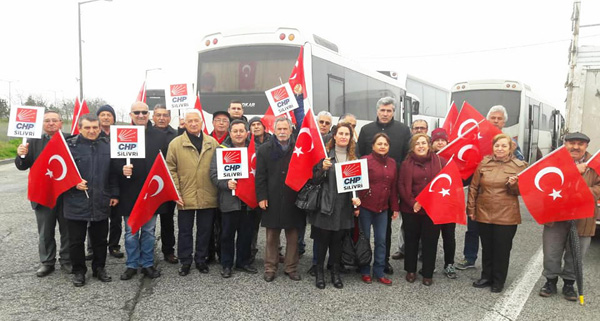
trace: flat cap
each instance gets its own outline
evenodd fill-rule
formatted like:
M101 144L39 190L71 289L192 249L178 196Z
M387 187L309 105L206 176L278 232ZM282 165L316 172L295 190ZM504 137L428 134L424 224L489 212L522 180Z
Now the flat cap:
M586 135L582 133L578 132L574 132L576 133L570 133L566 134L564 139L565 141L574 140L580 140L585 141L589 143L590 142L590 138Z

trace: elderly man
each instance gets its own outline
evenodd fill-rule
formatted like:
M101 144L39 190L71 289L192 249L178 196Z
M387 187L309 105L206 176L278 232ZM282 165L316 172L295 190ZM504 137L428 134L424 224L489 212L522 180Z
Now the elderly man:
M298 243L298 229L303 227L305 223L305 214L298 208L294 204L298 194L284 183L289 169L289 164L296 140L292 137L292 125L290 120L286 118L277 118L274 124L276 137L259 148L257 152L256 169L256 190L259 207L263 210L262 221L262 226L266 228L265 265L264 280L271 283L275 278L279 262L278 255L279 237L283 228L285 232L286 240L285 268L284 272L294 281L299 281L301 278L297 271L299 256L297 247Z
M175 242L174 225L174 216L175 202L170 201L161 205L157 211L160 217L162 251L165 261L173 264L177 264L178 260L174 253ZM154 108L153 116L152 118L156 129L165 133L167 139L167 143L169 143L178 135L178 131L170 126L171 118L171 111L161 104L156 104Z
M228 110L227 110L231 120L239 119L242 120L247 121L247 119L244 115L244 111L243 106L241 101L237 100L232 100L229 105Z
M38 248L41 265L35 274L39 277L45 277L55 270L56 253L55 230L56 224L58 221L60 234L60 256L59 261L64 272L71 273L71 264L70 260L68 231L63 214L61 195L58 199L55 208L49 208L31 201L32 208L35 212L39 237L39 244ZM46 111L43 117L43 134L41 138L30 138L25 145L19 145L17 149L17 156L15 159L15 166L20 170L28 170L33 164L54 134L61 134L62 122L59 114L53 111Z
M134 234L131 233L131 228L127 222L134 205L148 175L159 152L165 153L168 147L165 133L154 128L149 120L149 107L144 103L139 101L132 104L130 115L133 125L145 126L145 158L131 158L131 165L125 165L124 159L118 160L123 169L123 175L119 175L120 200L117 209L124 218L125 224L125 248L127 256L125 272L121 276L121 280L129 280L135 275L141 266L141 273L150 278L156 278L160 276L160 272L154 267L154 252L155 234L156 214Z
M100 124L100 130L101 128L100 137L108 137L110 134L110 126L115 124L116 118L115 112L112 106L108 105L104 105L97 109L96 114L98 117Z
M464 248L463 252L464 258L457 263L455 267L460 270L475 268L475 263L477 259L477 255L479 250L479 240L478 225L467 216L467 230L465 233ZM487 120L491 122L496 127L501 130L503 129L508 118L507 112L504 106L500 105L497 105L490 108L487 115ZM518 160L524 160L524 157L519 146L517 141L513 139L517 147L513 154ZM466 183L470 183L470 177Z
M416 119L418 120L414 120L411 126L411 131L412 135L414 135L420 133L427 134L428 132L428 124L426 120L422 119Z
M227 139L228 135L228 130L230 122L230 116L228 112L222 111L217 111L213 113L212 125L213 123L213 132L209 135L212 137L220 144L221 144Z
M330 131L332 126L332 114L327 111L322 111L317 114L317 118L318 128L322 136L328 135Z
M570 221L561 221L545 224L543 231L543 252L544 256L543 263L544 267L543 274L547 281L539 292L540 296L547 297L557 293L558 276L562 278L564 283L562 290L563 297L570 301L577 301L577 295L574 288L575 272L572 250L569 244L568 237L570 226ZM590 139L587 135L578 132L566 134L564 144L584 179L594 196L594 205L600 197L600 177L594 169L587 167L587 162L592 156L587 150ZM599 213L598 207L595 206L595 213L592 217L576 220L582 258L590 247L591 238L595 235L596 223Z
M106 272L105 267L107 248L108 220L112 207L117 205L119 192L117 171L111 169L110 146L107 138L100 137L100 123L97 117L92 114L81 115L78 126L81 133L68 139L67 143L82 179L80 183L65 192L63 200L65 217L69 232L70 252L73 269L73 285L79 287L85 285L85 275L87 271L85 260L84 242L86 237L86 230L88 230L93 250L92 268L93 276L103 282L111 282L111 278Z
M167 155L166 162L182 201L177 201L178 211L178 254L181 265L179 272L180 277L188 275L193 261L200 273L208 273L209 269L206 260L215 211L217 204L217 189L213 184L210 178L210 164L218 144L212 137L202 132L202 119L199 110L191 110L185 114L185 132L171 141ZM194 256L192 256L194 245L193 236L194 220L196 224L196 247Z
M217 161L215 153L210 166L210 176L212 181L217 187L219 191L218 193L219 207L222 217L221 240L221 256L220 254L222 269L221 274L223 278L229 278L231 275L235 256L235 263L236 269L242 271L253 274L257 274L257 269L250 264L251 256L251 246L253 230L253 224L254 218L249 211L249 207L231 192L237 189L237 181L234 179L218 179ZM249 143L248 136L248 126L246 122L237 118L231 122L229 133L229 137L221 146L221 148L237 148L248 147ZM237 232L237 242L235 238Z
M409 140L411 136L410 129L404 124L398 121L394 120L395 106L395 99L388 97L383 97L377 103L377 120L362 127L358 141L359 154L364 156L370 154L372 150L372 140L375 134L380 132L384 132L390 137L391 141L388 155L396 161L399 169L401 163L407 155L409 147ZM388 274L393 274L393 269L389 262L391 244L392 224L392 213L389 211L386 235L386 246L385 267L384 272Z

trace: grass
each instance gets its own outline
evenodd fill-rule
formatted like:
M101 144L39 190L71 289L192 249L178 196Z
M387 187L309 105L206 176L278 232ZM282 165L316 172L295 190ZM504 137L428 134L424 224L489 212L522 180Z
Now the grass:
M0 160L10 158L14 158L16 155L17 151L17 147L21 144L22 140L21 138L14 138L7 142L5 141L0 141Z

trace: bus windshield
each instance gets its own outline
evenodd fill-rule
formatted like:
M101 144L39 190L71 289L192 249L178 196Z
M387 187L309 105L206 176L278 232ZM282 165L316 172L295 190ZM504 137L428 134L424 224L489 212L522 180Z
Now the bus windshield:
M463 101L466 101L480 112L485 118L490 108L495 105L502 105L506 108L508 115L508 119L505 124L505 127L511 127L519 122L521 92L517 91L490 89L484 90L476 90L453 92L451 100L456 104L458 108L462 108Z

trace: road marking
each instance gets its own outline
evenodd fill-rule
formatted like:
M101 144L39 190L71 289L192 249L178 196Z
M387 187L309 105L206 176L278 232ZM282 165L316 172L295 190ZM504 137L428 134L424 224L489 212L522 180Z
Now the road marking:
M543 264L543 254L542 247L541 245L527 265L526 268L517 281L513 283L510 287L496 303L492 309L486 313L483 319L484 321L513 320L517 319L525 304L532 290L532 289L539 279Z

